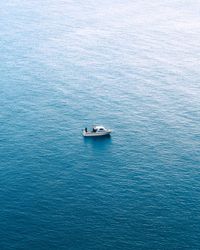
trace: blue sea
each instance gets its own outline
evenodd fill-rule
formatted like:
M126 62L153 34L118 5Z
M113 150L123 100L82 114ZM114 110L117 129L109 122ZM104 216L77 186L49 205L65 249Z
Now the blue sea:
M158 250L191 249L200 249L200 16L200 2L196 0L96 0L3 0L0 4L0 250L133 250L154 249ZM94 124L101 124L113 130L112 136L103 138L82 138L81 129Z

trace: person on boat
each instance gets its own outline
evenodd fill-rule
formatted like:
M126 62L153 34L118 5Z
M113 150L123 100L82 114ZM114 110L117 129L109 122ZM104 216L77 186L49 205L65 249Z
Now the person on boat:
M87 134L87 128L86 126L85 131Z

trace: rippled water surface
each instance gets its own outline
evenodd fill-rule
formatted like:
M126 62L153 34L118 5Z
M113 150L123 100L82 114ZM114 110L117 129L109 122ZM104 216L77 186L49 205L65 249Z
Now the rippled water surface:
M0 178L0 249L40 250L70 249L74 250L141 249L200 249L200 70L200 14L200 2L195 0L123 0L98 1L46 0L8 0L0 2ZM80 132L83 127L99 123L114 130L111 138L83 139Z

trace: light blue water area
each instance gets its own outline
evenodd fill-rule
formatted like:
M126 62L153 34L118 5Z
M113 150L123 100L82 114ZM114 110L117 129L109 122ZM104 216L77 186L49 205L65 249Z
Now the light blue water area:
M70 249L74 250L141 249L200 249L200 56L200 2L195 0L134 0L86 1L58 0L9 0L0 2L0 174L0 249L41 250ZM114 130L111 138L84 139L81 134L81 129L92 124L102 124Z

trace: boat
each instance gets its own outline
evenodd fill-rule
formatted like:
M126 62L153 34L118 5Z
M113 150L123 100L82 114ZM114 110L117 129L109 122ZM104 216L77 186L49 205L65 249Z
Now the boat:
M102 136L111 135L109 134L113 131L109 129L107 129L103 126L95 125L93 126L91 131L88 131L86 127L82 132L82 135L85 137L93 137Z

